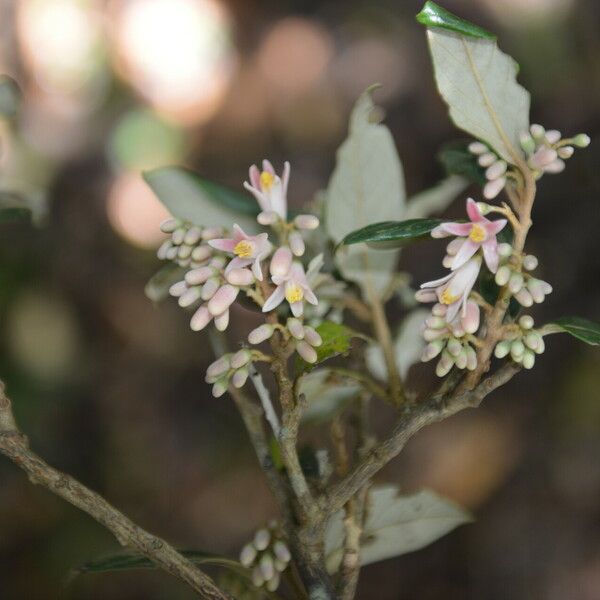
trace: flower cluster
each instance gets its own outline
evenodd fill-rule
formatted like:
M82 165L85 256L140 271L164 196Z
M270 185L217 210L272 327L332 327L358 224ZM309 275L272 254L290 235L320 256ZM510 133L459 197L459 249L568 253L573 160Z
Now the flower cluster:
M537 177L541 177L545 173L560 173L565 167L565 160L571 157L574 152L574 147L585 148L590 144L590 138L585 134L579 134L571 138L563 138L558 130L547 130L539 124L533 124L528 132L523 132L520 138L520 143L526 157L527 163ZM476 156L478 164L485 169L485 174L487 182L483 190L484 198L491 199L496 197L506 185L507 179L515 174L506 161L500 158L489 146L484 143L476 141L471 143L468 148L470 152Z
M213 321L218 330L223 331L228 327L231 307L241 291L256 302L264 314L277 310L285 302L293 316L283 325L264 324L250 333L249 340L252 345L269 339L277 328L286 341L291 340L297 353L309 363L318 360L315 348L323 343L317 331L303 324L306 306L316 307L319 301L312 288L325 280L318 277L322 261L319 256L312 260L306 272L301 260L306 250L302 232L319 227L319 218L308 214L298 215L288 221L287 194L291 166L286 162L281 177L276 173L271 163L265 159L261 172L255 164L249 169L249 180L243 186L255 196L261 210L256 219L261 227L270 227L277 240L275 245L269 238L268 231L250 235L236 223L230 228L201 228L172 218L161 225L163 232L171 234L158 251L159 258L170 260L187 269L183 279L170 287L170 295L177 297L180 306L195 309L190 324L194 331L202 330ZM213 384L213 394L217 397L223 394L230 383L237 387L243 386L248 376L246 364L251 356L250 351L242 350L234 355L226 355L212 364L207 373L207 381Z
M509 355L514 361L522 364L524 368L529 369L533 368L535 361L535 355L544 353L545 345L542 335L537 331L533 329L534 321L532 317L528 315L523 315L518 321L518 323L506 337L496 345L494 353L497 358L503 358Z
M275 522L271 522L268 528L264 528L257 531L252 541L243 547L240 554L240 561L243 566L252 569L252 582L257 587L264 587L271 592L276 591L279 586L281 573L287 568L291 558L291 553L283 538L279 525Z

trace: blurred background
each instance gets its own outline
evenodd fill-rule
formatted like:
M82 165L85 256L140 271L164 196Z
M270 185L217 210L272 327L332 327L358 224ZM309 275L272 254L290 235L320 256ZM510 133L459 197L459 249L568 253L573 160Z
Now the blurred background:
M435 90L423 29L413 20L421 1L290 0L0 0L0 71L17 79L25 98L15 124L0 123L0 186L22 191L37 201L40 225L0 223L0 376L7 382L19 421L36 449L52 464L75 475L144 526L181 546L234 555L250 535L274 514L274 506L230 399L212 399L202 378L210 357L205 336L189 331L187 315L170 301L155 307L144 295L144 284L159 266L154 252L162 238L157 226L166 214L139 177L140 170L177 162L198 169L205 177L240 189L250 163L266 158L292 161L291 203L301 205L326 186L354 99L372 82L384 84L377 96L403 159L409 195L432 185L444 175L435 155L442 142L465 136L454 129ZM411 491L428 486L473 510L477 522L462 527L424 550L365 568L361 577L359 599L597 600L600 593L600 352L566 337L551 337L533 372L521 375L486 400L484 407L422 431L380 477ZM542 179L529 250L540 257L541 274L556 290L534 314L537 323L571 313L600 321L600 143L600 3L590 0L444 0L445 7L498 33L501 46L521 63L520 80L533 94L532 120L568 134L588 132L593 144L570 159L566 173ZM70 568L118 549L115 541L91 519L29 482L13 464L0 459L0 599L7 600L58 599ZM189 599L194 595L166 574L144 573L80 576L63 596L84 600ZM401 266L419 282L439 274L440 246L425 243L403 253ZM240 309L227 335L237 340L251 328L250 317ZM431 366L416 366L411 385L417 388L432 379ZM457 202L447 214L460 215L463 202Z

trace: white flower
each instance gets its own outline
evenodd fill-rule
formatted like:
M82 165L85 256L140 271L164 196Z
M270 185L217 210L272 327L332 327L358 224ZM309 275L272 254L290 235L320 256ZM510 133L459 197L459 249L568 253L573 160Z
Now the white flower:
M302 264L298 262L293 262L287 274L283 276L273 275L272 280L277 286L265 303L263 307L263 312L268 312L276 308L285 299L289 304L294 316L299 318L303 313L305 300L314 305L318 305L318 301L307 280Z
M284 169L281 178L277 175L272 165L268 160L264 160L262 173L256 165L252 165L249 170L250 183L244 181L244 187L254 195L262 211L258 219L260 223L265 224L272 222L272 218L270 217L273 213L283 220L287 220L287 193L290 171L290 163L286 161L284 165Z

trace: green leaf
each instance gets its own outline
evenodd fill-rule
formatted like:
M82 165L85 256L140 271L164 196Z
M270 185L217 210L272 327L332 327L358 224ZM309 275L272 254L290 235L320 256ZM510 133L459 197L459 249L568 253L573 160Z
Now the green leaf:
M152 302L160 302L168 298L169 292L169 288L175 283L183 279L186 269L174 263L168 263L159 270L147 283L144 289L146 295Z
M11 119L17 115L22 99L22 94L17 84L13 79L6 75L0 75L0 118Z
M408 201L406 210L402 216L406 219L424 218L434 213L440 213L446 209L456 198L456 197L468 187L468 180L464 177L457 175L451 175L436 185L413 196Z
M235 222L249 232L254 232L259 228L256 222L252 217L259 213L258 204L249 196L245 196L214 183L204 180L191 171L178 167L163 167L143 173L144 178L159 199L175 217L200 225L209 227L218 226L229 226Z
M485 169L480 166L477 161L477 157L468 150L469 140L457 140L443 145L438 155L439 160L448 174L460 175L477 184L483 186L487 181L485 174Z
M428 545L462 524L472 521L470 514L462 508L432 492L426 490L410 496L398 496L398 488L392 484L374 487L370 493L364 530L360 556L362 566L418 550ZM338 570L343 553L344 528L343 521L343 510L332 517L326 529L325 540L326 568L332 574Z
M317 361L314 363L308 363L300 358L298 358L297 365L297 372L301 373L310 371L318 364L323 362L328 359L346 353L350 350L352 338L361 336L359 334L347 326L330 321L325 321L315 328L323 340L322 345L315 349L317 353Z
M495 35L474 24L455 15L433 2L427 1L422 9L416 16L417 21L427 27L432 27L445 29L452 32L471 37L492 40L496 39Z
M428 27L427 33L430 52L432 57L437 87L449 108L450 117L456 126L486 143L508 162L514 164L523 159L519 141L520 134L528 130L530 94L516 82L517 68L512 58L500 51L492 39L473 36L457 29L443 28L439 24Z
M330 237L338 244L350 232L373 223L401 218L405 205L405 192L402 168L392 137L387 127L375 122L377 112L371 96L373 88L369 88L357 101L350 118L349 135L338 150L336 166L330 180L325 199L325 228ZM356 282L361 288L366 298L374 294L382 296L390 284L397 261L398 253L394 251L382 254L363 246L349 249L336 255L336 264L345 279Z
M544 328L550 333L564 332L590 345L600 345L600 324L581 317L571 316L557 319ZM556 331L551 329L552 326L557 327Z
M0 191L0 222L5 222L19 220L31 220L33 211L27 199L18 193L10 191Z
M346 405L348 401L356 397L362 389L361 385L347 378L337 376L325 367L305 374L301 377L298 386L298 391L306 397L308 405L302 416L302 423L320 423L329 419Z
M442 219L411 219L404 221L390 221L373 224L352 232L345 236L340 245L350 245L367 242L371 243L376 242L410 242L421 239L427 235L437 226L442 223Z

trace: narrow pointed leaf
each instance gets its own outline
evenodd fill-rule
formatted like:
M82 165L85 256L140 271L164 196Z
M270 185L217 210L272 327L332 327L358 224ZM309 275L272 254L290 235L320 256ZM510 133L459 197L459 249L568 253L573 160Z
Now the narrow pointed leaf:
M549 333L565 332L578 339L590 345L600 345L600 324L581 317L572 316L570 317L563 317L556 320L543 328Z
M422 238L427 235L437 226L442 223L442 219L411 219L404 221L390 221L372 224L350 233L344 237L340 245L351 245L360 243L389 242L406 242L415 241Z
M476 25L455 15L433 2L427 1L421 11L417 14L416 18L418 22L428 27L435 27L440 28L466 36L491 40L495 39L495 35Z
M438 24L428 26L427 34L438 90L449 108L450 116L456 126L488 144L507 162L515 164L524 158L518 141L521 134L529 129L530 94L516 81L517 65L513 59L499 50L494 40L480 36L476 37L454 28L443 28Z

